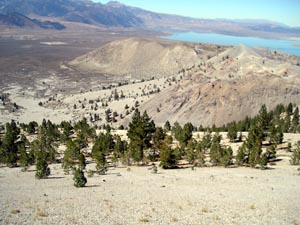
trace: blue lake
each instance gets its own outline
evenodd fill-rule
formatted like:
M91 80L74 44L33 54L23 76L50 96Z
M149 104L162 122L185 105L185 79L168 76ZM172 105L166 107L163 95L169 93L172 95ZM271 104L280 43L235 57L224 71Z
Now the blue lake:
M225 45L240 45L242 44L248 46L259 47L263 47L267 48L271 50L275 50L280 51L299 56L300 54L300 40L273 39L269 39L253 37L248 37L234 36L218 34L210 33L203 33L187 32L182 33L176 33L170 36L167 36L163 38L174 40L186 41L191 42L200 42L216 44Z

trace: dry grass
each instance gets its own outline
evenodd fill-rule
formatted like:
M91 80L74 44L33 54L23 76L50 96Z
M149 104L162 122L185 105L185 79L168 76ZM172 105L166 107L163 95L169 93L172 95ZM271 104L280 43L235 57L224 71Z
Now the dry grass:
M255 205L253 203L251 206L250 204L250 209L254 210L255 209Z
M11 209L11 214L16 214L20 213L20 210L18 209L13 209L12 211Z
M204 213L208 213L208 209L206 208L202 208L202 212Z
M44 210L38 209L38 216L41 217L47 217L48 215L48 213Z
M147 223L151 221L147 218L143 218L145 217L141 218L137 221L144 223Z

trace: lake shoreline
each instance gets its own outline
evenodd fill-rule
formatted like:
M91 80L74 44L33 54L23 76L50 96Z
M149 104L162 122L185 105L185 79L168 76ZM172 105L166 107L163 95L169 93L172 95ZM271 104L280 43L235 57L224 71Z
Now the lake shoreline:
M171 40L190 42L199 43L205 43L222 45L226 46L230 46L245 45L251 47L261 47L266 48L272 51L278 51L287 53L292 55L299 56L300 54L300 39L296 37L286 38L288 39L282 39L266 38L256 37L240 36L224 34L211 33L197 32L193 32L189 31L187 32L177 32L169 33L164 36L161 36L161 38Z

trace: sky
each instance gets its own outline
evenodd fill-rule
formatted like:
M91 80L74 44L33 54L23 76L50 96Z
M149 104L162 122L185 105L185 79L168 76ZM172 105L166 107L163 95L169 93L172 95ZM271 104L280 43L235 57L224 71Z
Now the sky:
M218 19L261 19L274 21L295 27L300 27L300 0L119 0L119 2L132 6L138 7L156 12L175 14L197 18ZM110 0L92 0L96 2L106 3Z

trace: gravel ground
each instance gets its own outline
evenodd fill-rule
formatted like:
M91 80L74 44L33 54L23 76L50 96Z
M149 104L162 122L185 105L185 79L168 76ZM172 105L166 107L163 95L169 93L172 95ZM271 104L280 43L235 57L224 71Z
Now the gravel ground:
M131 167L130 170L124 167L109 170L107 175L102 176L96 175L88 180L87 187L78 189L73 186L72 175L64 175L60 164L51 165L52 174L48 180L35 180L34 175L34 166L30 172L21 172L19 168L0 168L0 224L102 224L122 225L129 224L184 224L188 225L197 224L300 224L299 214L300 210L300 179L298 167L290 166L288 162L289 158L283 151L278 153L280 161L266 171L248 168L221 168L223 167L168 170L159 169L157 174L152 174L149 167ZM89 163L88 167L95 166Z

